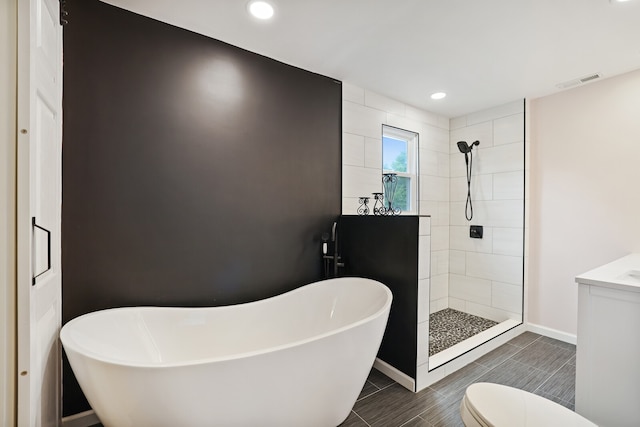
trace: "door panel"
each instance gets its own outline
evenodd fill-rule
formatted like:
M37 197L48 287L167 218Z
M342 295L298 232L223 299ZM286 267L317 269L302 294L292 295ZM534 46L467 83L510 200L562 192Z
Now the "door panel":
M18 3L18 154L17 175L18 281L17 286L18 310L18 426L58 426L61 422L61 350L58 338L61 324L61 270L60 266L61 200L62 72L62 32L59 22L59 4L57 0L25 0Z

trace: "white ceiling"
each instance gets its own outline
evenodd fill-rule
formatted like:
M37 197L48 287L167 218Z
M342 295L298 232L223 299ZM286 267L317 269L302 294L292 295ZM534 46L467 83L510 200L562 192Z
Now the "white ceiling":
M446 117L455 117L522 98L535 98L559 91L556 84L600 72L604 78L640 68L640 0L611 4L609 0L272 0L277 15L269 22L259 21L247 14L247 0L103 0L110 4L214 38L295 66L366 88ZM435 91L444 91L449 94L444 100L434 101L428 96Z

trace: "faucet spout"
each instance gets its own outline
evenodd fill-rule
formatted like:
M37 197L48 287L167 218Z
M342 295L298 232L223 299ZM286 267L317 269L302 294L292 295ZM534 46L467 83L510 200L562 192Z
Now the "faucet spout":
M333 277L338 277L338 269L345 266L344 262L341 262L341 257L339 254L338 235L337 228L337 221L335 221L332 226L330 238L333 243L333 250L331 254L327 254L327 242L329 239L329 233L324 233L322 237L323 243L322 257L324 261L324 268L325 278L328 278L330 273L330 263L333 263Z
M337 225L337 221L334 221L332 228L332 240L334 243L333 259L334 269L333 268L334 277L338 277L338 267L344 267L344 263L340 261L341 257L338 251L338 240Z

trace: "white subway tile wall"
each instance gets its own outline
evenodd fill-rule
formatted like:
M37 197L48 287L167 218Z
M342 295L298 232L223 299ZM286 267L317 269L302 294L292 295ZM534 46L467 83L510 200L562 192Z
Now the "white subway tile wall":
M501 227L522 228L523 220L523 205L522 200L473 200L473 210L474 214L471 224L495 227ZM465 217L465 201L460 202L451 202L450 209L450 225L468 226L469 224Z
M450 120L450 160L450 256L449 307L496 321L520 318L522 309L523 284L524 184L524 102L519 101ZM471 182L474 215L471 223L465 219L465 206L467 191L465 159L455 144L461 140L470 143L479 139L480 145L473 148L473 171ZM469 234L469 225L484 225L484 235L482 239L470 239Z
M449 274L441 274L443 275L434 276L430 281L430 313L444 309L448 307L449 285ZM433 307L437 307L435 311Z
M352 214L356 212L360 196L371 196L371 192L381 192L382 156L381 140L383 124L392 126L419 133L419 202L414 214L432 215L439 225L448 225L448 211L437 204L427 204L423 202L441 202L448 205L449 197L449 123L448 119L416 108L359 87L343 82L343 213ZM424 177L434 177L434 180L428 180Z
M376 169L376 170L380 168L382 164L382 138L376 138L366 137L365 140L364 163L364 167L369 168Z
M449 293L450 297L462 300L474 302L480 304L487 305L491 305L491 280L479 279L479 278L466 275L458 275L450 274Z
M522 200L524 192L524 170L520 170L522 171L498 173L493 174L493 200Z
M494 132L493 145L497 146L514 142L519 142L523 140L523 133L524 113L520 113L494 120Z
M342 141L342 161L344 165L364 167L365 163L365 137L353 134L344 134Z
M418 242L418 252L419 256L418 263L418 279L428 279L430 276L430 268L431 260L430 256L431 250L431 240L430 236L426 236L420 235Z

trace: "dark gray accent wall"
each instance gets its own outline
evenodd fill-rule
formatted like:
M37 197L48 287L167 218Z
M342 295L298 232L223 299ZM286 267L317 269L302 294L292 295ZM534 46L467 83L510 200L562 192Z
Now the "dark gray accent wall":
M176 306L214 306L245 302L272 296L321 279L320 236L341 212L341 83L145 17L93 0L67 0L69 23L64 29L64 88L62 250L63 284L63 323L84 313L111 307L141 305ZM64 412L66 416L89 409L67 365L64 374Z

